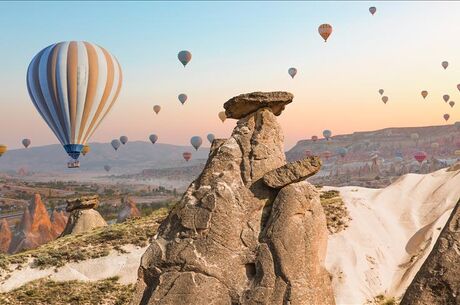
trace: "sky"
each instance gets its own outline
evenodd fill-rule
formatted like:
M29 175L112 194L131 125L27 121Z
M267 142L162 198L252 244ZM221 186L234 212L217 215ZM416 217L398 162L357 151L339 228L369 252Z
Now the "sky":
M117 58L122 68L124 77L122 90L114 108L97 130L90 142L107 142L126 134L130 139L148 141L149 134L156 133L160 143L188 145L191 136L198 135L204 138L209 133L228 138L237 121L229 119L222 124L217 115L223 108L223 103L235 95L256 91L288 91L294 94L294 100L278 119L284 131L286 150L298 141L321 133L325 128L339 134L392 127L438 125L446 124L442 114L450 113L449 124L460 120L460 93L456 86L460 80L460 2L425 1L421 2L303 2L295 1L213 2L209 1L195 2L0 2L0 143L16 149L24 137L32 138L32 146L59 143L39 115L28 96L25 79L27 68L33 56L48 45L59 41L80 40L93 42L105 48ZM330 23L334 29L326 44L318 34L317 27L323 23ZM192 60L185 69L177 59L177 52L185 49L193 52ZM445 93L459 103L453 109L441 99ZM185 105L181 105L176 97L185 92L189 98ZM390 100L384 105L378 92L381 87ZM297 67L298 73L293 80L286 71L291 67ZM152 107L156 104L163 106L161 112L155 116ZM373 17L367 9L376 5L377 11ZM422 89L430 93L425 101L420 94ZM443 60L450 62L446 71L440 66Z

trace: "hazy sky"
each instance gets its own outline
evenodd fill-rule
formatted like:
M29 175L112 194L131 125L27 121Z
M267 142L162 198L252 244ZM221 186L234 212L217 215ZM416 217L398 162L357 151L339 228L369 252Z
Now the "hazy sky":
M124 73L123 87L115 107L90 141L107 142L123 134L134 140L148 140L148 134L159 134L159 142L186 145L192 135L201 135L204 139L210 131L218 137L228 137L236 121L228 119L223 125L217 116L225 101L241 92L286 90L296 96L280 118L288 149L300 139L309 138L327 128L338 134L389 127L433 125L444 124L443 113L451 114L450 123L460 120L460 92L455 88L460 78L460 2L211 2L199 2L0 2L0 143L19 148L22 137L31 137L33 146L58 142L36 111L27 93L25 77L29 62L38 51L52 43L68 40L86 40L103 46L118 58ZM320 23L331 23L335 30L326 44L318 34L317 28ZM177 52L185 48L193 53L193 58L185 70L177 59ZM444 93L459 103L452 110L442 99ZM377 91L382 87L390 101L384 106ZM179 93L188 93L189 99L183 107L177 99ZM297 67L298 75L292 80L287 73L288 67ZM151 107L156 104L163 106L160 115L155 115ZM378 8L374 17L367 10L372 4ZM446 71L440 66L443 59L451 63ZM424 101L419 92L425 89L430 92Z

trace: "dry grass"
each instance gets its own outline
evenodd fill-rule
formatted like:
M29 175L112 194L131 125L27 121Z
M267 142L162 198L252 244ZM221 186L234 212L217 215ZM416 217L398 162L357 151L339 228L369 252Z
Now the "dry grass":
M339 192L335 190L331 190L327 191L321 191L320 196L320 201L326 215L327 221L327 227L330 234L334 234L342 231L346 229L351 219L349 212L340 196Z
M381 294L374 297L373 300L368 301L366 304L369 305L396 305L399 303L397 299L394 297L389 297L382 294Z
M144 247L148 245L149 241L156 233L159 224L167 214L168 208L162 208L145 217L129 220L120 224L115 224L88 232L82 234L70 235L63 237L41 246L36 249L8 256L4 255L0 256L0 271L10 271L11 264L17 264L19 269L32 258L32 267L43 269L49 267L60 267L69 262L77 262L109 255L112 250L123 252L122 246L130 244L135 246Z
M21 287L7 293L0 293L0 304L19 305L117 305L122 305L129 304L134 289L134 285L122 285L117 282L118 278L111 278L94 282L69 281L65 282L57 282L47 279L42 279L31 282Z

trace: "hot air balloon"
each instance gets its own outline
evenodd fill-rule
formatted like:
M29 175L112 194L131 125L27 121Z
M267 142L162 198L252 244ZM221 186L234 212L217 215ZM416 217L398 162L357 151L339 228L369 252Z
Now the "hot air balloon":
M22 142L23 146L26 148L28 148L30 146L31 142L31 140L26 138L27 139L23 139Z
M333 154L329 151L324 151L322 154L327 161L331 156Z
M225 111L222 111L218 113L218 115L219 119L223 122L221 123L225 122L226 119L226 115Z
M379 89L378 91L380 95L383 95L384 91L384 89Z
M6 145L0 145L0 157L8 150Z
M128 137L126 136L122 136L120 137L120 141L124 146L128 141Z
M188 162L191 158L192 157L192 153L190 152L184 152L183 154L183 158Z
M160 112L161 108L161 106L157 105L156 104L153 108L154 112L157 114Z
M305 150L305 156L308 157L312 156L313 154L311 150Z
M348 152L346 148L342 147L341 147L337 149L337 154L342 158L344 158L346 156L347 152Z
M414 154L415 161L416 159L420 164L426 159L427 155L424 151L419 151Z
M117 150L120 146L121 144L119 140L117 139L115 139L111 141L111 145L115 150L116 152Z
M314 143L315 142L318 140L318 136L315 135L311 137L311 139Z
M149 137L149 138L153 145L154 144L156 144L154 143L158 140L158 136L155 134L151 134Z
M177 58L178 56L179 61L183 64L184 67L190 62L192 58L192 54L188 51L187 50L183 50L179 52Z
M318 27L318 31L321 36L324 39L325 43L330 35L331 35L332 31L333 30L331 25L327 24L322 24Z
M377 7L371 7L370 6L369 11L372 15L374 15L377 9L375 8Z
M209 141L212 145L212 141L213 142L215 138L214 134L211 133L207 135L208 142Z
M454 107L455 103L454 101L450 101L449 104L452 108Z
M89 145L85 145L82 150L82 153L84 157L87 153L91 152L89 151L91 150Z
M457 84L457 88L460 92L460 84Z
M449 120L450 116L450 115L446 113L446 114L443 115L444 120L447 122Z
M327 140L329 140L332 135L332 132L329 130L324 130L323 133L324 138Z
M455 156L459 156L460 158L460 150L455 150L454 154Z
M428 93L428 91L424 90L420 92L422 93L421 94L424 99L427 97Z
M441 64L444 69L448 69L447 68L449 64L447 61L443 61Z
M182 104L183 105L186 101L188 98L188 96L187 95L182 93L183 94L179 94L178 98L179 100Z
M107 165L104 165L104 168L106 172L109 172L111 170L111 166Z
M29 94L35 107L63 146L67 153L74 161L68 162L68 167L79 167L78 159L85 144L112 108L120 92L122 81L122 73L119 63L108 51L92 43L79 41L68 41L50 45L41 51L32 59L27 72L27 85Z
M191 136L190 142L193 147L197 150L198 150L202 143L202 138L199 136L193 136L192 138Z
M440 148L439 147L439 143L435 142L431 143L431 148L436 149Z
M382 100L384 103L385 105L388 101L388 97L386 96L384 96L383 95Z
M297 73L297 69L292 67L288 69L288 74L292 77L290 78L294 78Z
M443 96L443 100L446 102L448 102L450 98L450 96L446 94L444 95Z

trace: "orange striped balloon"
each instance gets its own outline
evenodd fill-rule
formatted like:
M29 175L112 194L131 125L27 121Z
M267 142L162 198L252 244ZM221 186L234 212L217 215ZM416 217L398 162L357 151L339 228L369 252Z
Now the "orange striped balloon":
M322 24L318 27L318 31L321 36L324 39L325 43L330 35L331 35L332 31L332 26L329 24Z
M121 68L116 58L103 48L92 43L81 41L67 41L51 45L41 51L32 59L27 72L27 85L30 97L37 110L64 147L68 154L74 159L78 159L83 147L113 106L120 92L122 81L122 73Z

